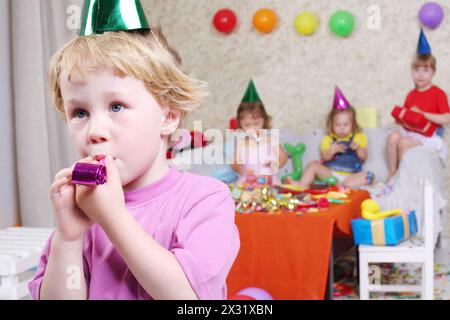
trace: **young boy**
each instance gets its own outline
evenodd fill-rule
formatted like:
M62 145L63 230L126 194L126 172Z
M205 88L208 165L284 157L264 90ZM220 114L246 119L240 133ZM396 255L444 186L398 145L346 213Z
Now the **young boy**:
M446 93L438 87L433 84L432 80L436 72L436 59L431 52L431 49L423 31L421 31L417 53L414 58L412 65L412 78L416 87L408 95L404 104L404 107L416 112L422 113L429 121L442 126L450 123L450 110ZM399 163L404 153L410 148L421 145L426 145L437 150L441 158L445 159L446 153L445 144L442 138L443 127L442 127L431 137L427 137L415 132L406 130L404 128L396 129L389 134L387 144L387 156L389 172L388 183L391 182L397 171Z
M226 185L214 179L181 172L169 167L165 157L169 139L187 113L198 106L202 98L201 83L184 74L178 67L179 63L165 39L157 30L149 30L139 1L128 1L136 7L127 6L126 13L121 14L123 1L107 1L85 2L82 36L71 41L56 53L51 62L49 82L55 106L65 117L70 135L84 162L91 163L106 160L107 183L94 187L76 185L71 182L73 166L57 173L50 189L50 195L53 203L56 227L42 255L37 273L29 288L33 299L226 299L227 293L225 281L239 249L239 236L234 220L234 202ZM119 20L123 16L129 20Z

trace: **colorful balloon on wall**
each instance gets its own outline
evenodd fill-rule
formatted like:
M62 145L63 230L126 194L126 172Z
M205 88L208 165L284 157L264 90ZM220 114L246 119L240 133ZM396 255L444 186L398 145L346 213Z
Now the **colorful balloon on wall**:
M232 10L228 9L220 9L214 16L213 20L213 24L218 31L227 34L231 33L235 28L237 23L237 19L236 15Z
M353 31L355 24L355 22L353 14L347 11L337 11L331 16L329 24L331 31L337 35L341 37L346 37L350 36Z
M272 32L275 27L277 23L277 18L275 12L272 10L267 8L263 8L263 9L258 10L255 14L253 18L253 24L255 28L259 31L264 33L268 33Z
M304 12L299 14L295 20L294 25L297 31L301 34L306 36L311 35L315 33L318 27L319 23L319 21L317 17L314 13L308 12Z
M419 18L422 24L427 27L433 29L437 28L441 23L444 17L444 11L442 7L437 3L432 2L428 2L423 5L419 13Z

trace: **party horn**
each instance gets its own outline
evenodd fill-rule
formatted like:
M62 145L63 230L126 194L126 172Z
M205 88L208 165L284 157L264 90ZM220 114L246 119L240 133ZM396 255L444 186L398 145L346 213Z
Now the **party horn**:
M103 159L98 164L82 163L76 163L74 169L72 173L72 183L81 185L92 186L105 184L107 180L106 169L105 164Z

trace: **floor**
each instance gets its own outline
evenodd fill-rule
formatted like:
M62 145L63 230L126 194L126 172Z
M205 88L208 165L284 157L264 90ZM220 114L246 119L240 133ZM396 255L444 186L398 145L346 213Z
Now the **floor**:
M351 300L359 299L358 294L356 278L356 259L354 253L351 251L335 264L335 272L334 299ZM450 300L450 248L447 244L445 248L437 248L435 252L435 264L434 269L435 273L434 280L434 296L436 300ZM381 270L381 279L382 284L420 284L420 265L414 264L378 264ZM391 300L404 299L417 299L421 297L414 293L376 293L371 295L371 299L387 299Z

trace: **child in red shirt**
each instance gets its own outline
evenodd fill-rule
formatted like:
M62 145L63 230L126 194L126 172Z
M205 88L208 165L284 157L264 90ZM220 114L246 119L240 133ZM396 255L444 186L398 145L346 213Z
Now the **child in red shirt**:
M442 126L450 123L450 110L446 93L432 83L436 70L436 59L431 53L431 48L428 53L424 54L419 51L412 64L412 77L416 88L409 93L404 104L404 107L416 112L423 114L429 121ZM416 146L425 145L435 149L441 158L445 160L446 154L446 146L442 137L444 128L440 127L433 136L427 137L419 133L407 130L403 127L394 129L388 136L387 147L387 156L389 172L388 183L391 182L397 171L399 163L404 153L409 149Z

